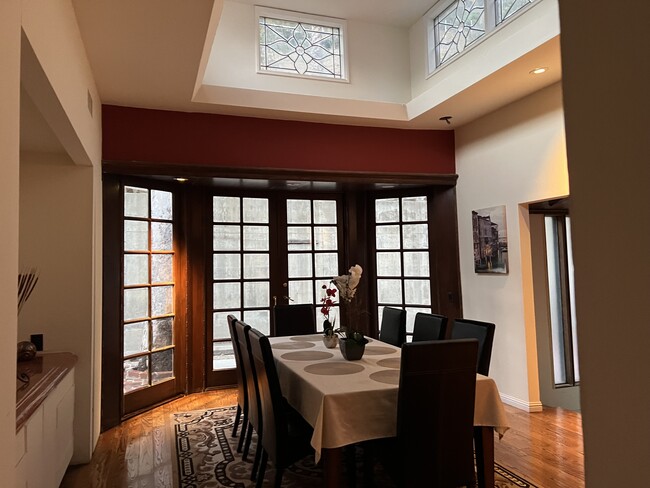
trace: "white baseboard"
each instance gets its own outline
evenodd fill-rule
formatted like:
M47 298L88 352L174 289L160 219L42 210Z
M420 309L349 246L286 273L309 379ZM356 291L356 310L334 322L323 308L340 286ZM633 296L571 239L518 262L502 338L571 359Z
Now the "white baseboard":
M542 402L528 402L515 397L503 394L499 394L503 403L528 412L530 413L537 412L541 412L543 408Z

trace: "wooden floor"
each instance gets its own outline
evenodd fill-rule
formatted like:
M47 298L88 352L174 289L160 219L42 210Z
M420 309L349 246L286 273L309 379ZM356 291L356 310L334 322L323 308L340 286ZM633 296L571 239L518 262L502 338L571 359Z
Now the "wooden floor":
M101 435L90 464L69 467L60 488L172 488L172 448L166 435L170 425L170 414L174 412L196 410L236 404L236 389L215 391L189 395L128 420ZM512 427L501 440L495 440L495 461L521 475L541 488L584 488L583 450L581 420L580 415L566 410L549 408L540 413L530 414L506 405Z

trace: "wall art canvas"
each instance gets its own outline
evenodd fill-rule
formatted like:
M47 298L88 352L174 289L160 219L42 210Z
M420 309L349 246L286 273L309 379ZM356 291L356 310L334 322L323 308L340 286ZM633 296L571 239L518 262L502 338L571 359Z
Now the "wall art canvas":
M508 272L508 255L507 238L506 215L506 207L504 205L477 210L472 210L474 268L476 273L489 273L504 274Z

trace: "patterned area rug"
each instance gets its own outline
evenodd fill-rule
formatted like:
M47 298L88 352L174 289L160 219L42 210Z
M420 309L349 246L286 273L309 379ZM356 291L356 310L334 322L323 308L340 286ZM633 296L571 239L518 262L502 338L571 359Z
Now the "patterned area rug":
M231 436L236 407L229 407L173 414L172 422L173 430L175 466L175 488L248 488L256 485L250 481L250 474L256 446L256 438L254 434L248 461L244 461L236 449L239 438ZM318 488L322 486L322 474L319 466L315 465L313 456L308 456L285 471L282 486L288 488ZM495 488L536 488L534 485L512 472L495 463ZM373 486L379 488L394 486L378 465L375 472ZM265 474L264 486L273 486L274 471L269 464ZM362 477L358 475L358 486L362 486Z

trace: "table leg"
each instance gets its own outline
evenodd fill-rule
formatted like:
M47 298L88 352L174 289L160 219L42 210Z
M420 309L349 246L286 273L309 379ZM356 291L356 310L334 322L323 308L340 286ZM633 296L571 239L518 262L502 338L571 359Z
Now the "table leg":
M474 439L476 459L478 484L478 488L492 488L495 486L494 475L494 432L493 427L483 426L474 427Z
M343 458L343 448L323 448L321 454L324 482L324 487L329 488L340 488L343 484L342 474Z

